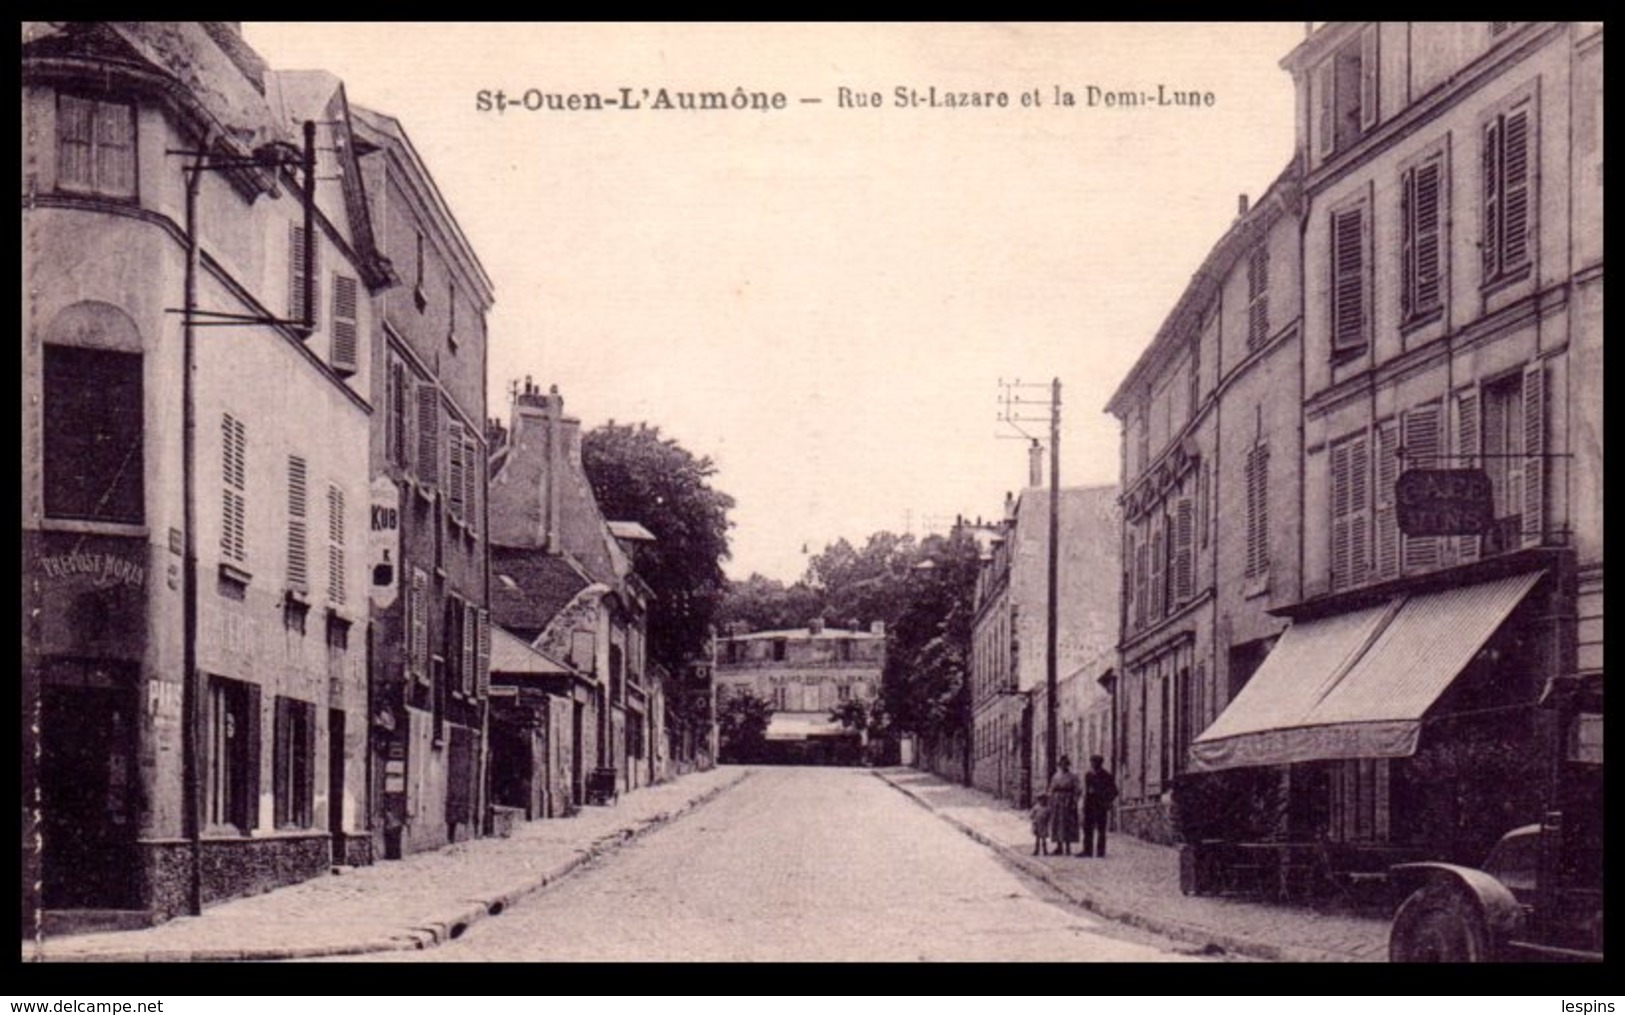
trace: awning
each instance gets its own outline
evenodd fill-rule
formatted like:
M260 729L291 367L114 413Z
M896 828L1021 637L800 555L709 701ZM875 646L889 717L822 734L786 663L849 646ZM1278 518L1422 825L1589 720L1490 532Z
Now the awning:
M1382 605L1291 625L1248 683L1213 724L1192 742L1189 753L1190 770L1197 772L1334 759L1407 757L1416 752L1422 717L1540 579L1539 571L1472 585L1394 599Z
M771 716L765 739L772 741L801 740L817 736L834 736L851 732L840 723L829 720L828 713L780 713Z
M555 675L572 673L571 669L537 650L499 626L491 625L491 652L489 666L490 672L514 675Z

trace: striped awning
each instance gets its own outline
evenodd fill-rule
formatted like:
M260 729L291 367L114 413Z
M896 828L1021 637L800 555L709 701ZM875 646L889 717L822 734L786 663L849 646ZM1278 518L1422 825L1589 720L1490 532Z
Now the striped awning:
M829 719L827 712L807 713L795 713L777 712L772 715L765 735L768 741L799 740L820 736L837 736L850 732L840 723Z
M1416 752L1423 716L1541 578L1541 571L1417 595L1401 596L1379 606L1292 624L1248 683L1213 724L1192 742L1189 753L1190 770L1197 772L1333 759L1407 757Z

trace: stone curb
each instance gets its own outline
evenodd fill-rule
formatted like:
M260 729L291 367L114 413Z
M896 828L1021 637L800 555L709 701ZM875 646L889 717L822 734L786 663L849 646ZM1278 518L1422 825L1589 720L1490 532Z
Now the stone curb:
M1229 953L1273 961L1346 963L1364 961L1359 955L1297 946L1279 945L1206 927L1130 911L1057 877L1048 865L1034 862L1028 856L936 808L912 790L899 784L881 772L874 771L875 776L968 837L997 851L1004 861L1043 882L1077 904L1105 918L1198 946L1217 946Z
M732 779L712 788L669 811L659 811L628 826L601 835L584 848L577 848L575 856L538 876L528 878L489 897L458 900L465 908L383 938L373 937L353 942L307 946L187 949L173 948L145 950L69 953L47 957L23 955L23 962L206 962L267 961L370 954L382 952L433 948L459 937L475 922L501 913L516 902L559 881L593 859L610 854L638 838L698 808L745 781L754 772L748 768Z

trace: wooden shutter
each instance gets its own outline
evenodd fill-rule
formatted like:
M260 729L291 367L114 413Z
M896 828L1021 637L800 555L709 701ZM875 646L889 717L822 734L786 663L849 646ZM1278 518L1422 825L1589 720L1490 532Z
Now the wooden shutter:
M331 331L331 365L336 372L347 375L355 374L359 368L358 313L358 287L356 279L336 274L333 281L333 321Z
M1481 247L1483 273L1486 279L1494 278L1499 272L1500 224L1500 206L1501 146L1502 132L1500 118L1492 118L1484 127L1482 154L1483 209Z
M451 517L460 522L463 518L466 489L464 454L463 426L461 422L455 419L449 419L447 424L448 428L447 436L448 468L447 490Z
M1332 298L1333 350L1340 350L1360 347L1365 341L1364 243L1364 207L1332 214Z
M1360 101L1359 120L1362 133L1375 125L1378 118L1379 93L1378 88L1378 25L1372 24L1362 31L1360 41Z
M1137 548L1136 567L1136 622L1140 627L1145 624L1149 615L1150 597L1149 579L1150 575L1149 562L1149 546L1152 536L1150 524L1146 523L1145 541Z
M1317 108L1319 147L1323 159L1331 154L1334 148L1335 128L1335 71L1336 57L1327 59L1320 69L1317 87Z
M465 487L464 500L465 522L471 532L477 528L482 516L480 509L480 492L482 488L483 464L483 456L480 445L471 437L471 429L464 442L464 471Z
M1371 479L1370 444L1368 437L1363 434L1351 442L1349 463L1350 529L1350 562L1352 579L1356 582L1365 581L1370 567L1371 513L1370 483Z
M1506 115L1503 122L1501 177L1499 183L1502 194L1502 236L1500 269L1502 273L1521 267L1529 258L1529 230L1531 218L1530 155L1530 109L1526 106Z
M291 824L292 806L292 714L292 703L288 698L278 695L274 700L273 735L273 783L274 827L285 827Z
M1167 584L1168 550L1165 517L1159 505L1153 521L1151 548L1150 605L1151 617L1153 621L1160 619L1167 613L1167 602L1166 598Z
M1456 449L1458 457L1453 464L1458 468L1468 469L1481 467L1475 456L1481 452L1481 430L1479 393L1476 387L1459 392L1455 398L1456 416ZM1456 554L1458 561L1465 563L1477 560L1481 553L1480 536L1472 535L1456 536Z
M242 799L236 802L235 809L240 812L231 816L246 830L253 830L259 826L259 802L261 790L262 721L261 716L261 689L258 684L241 683L244 718L244 745L237 759L241 764Z
M320 300L319 274L320 242L310 244L310 264L306 265L306 251L305 230L302 226L290 224L289 255L289 318L296 322L303 322L305 315L305 278L308 271L313 276L312 293L313 299L310 311L310 325L313 329L318 325Z
M1351 442L1345 441L1334 446L1331 451L1331 575L1333 589L1345 588L1352 582L1351 549L1350 474Z
M343 490L335 485L330 485L328 491L329 530L328 535L328 598L331 603L342 606L346 601L345 566L345 529L344 518L345 502Z
M1188 601L1194 594L1194 506L1190 497L1183 497L1176 502L1174 533L1174 598L1179 602Z
M1258 348L1264 344L1269 334L1268 307L1268 252L1267 241L1261 240L1249 256L1247 275L1248 291L1248 328L1247 343L1249 350Z
M391 463L404 467L410 463L409 444L408 374L404 363L391 356L389 364L387 455Z
M1438 402L1412 408L1404 414L1402 441L1406 455L1404 464L1406 469L1433 469L1438 467L1437 457L1442 449L1441 406ZM1421 537L1405 536L1403 540L1403 563L1406 568L1427 568L1437 566L1441 561L1440 537Z
M408 670L416 680L421 681L427 676L427 647L428 643L427 602L428 575L421 568L413 567L411 577L411 583L407 602L408 624Z
M489 692L490 679L491 633L488 609L480 608L478 612L478 655L476 673L476 693L481 697L486 697Z
M1124 625L1128 626L1137 623L1137 574L1135 563L1137 556L1136 541L1132 530L1125 533L1125 551L1123 559L1124 571L1123 579L1124 601ZM734 647L731 642L730 652Z
M225 413L222 422L222 476L223 480L221 548L224 559L243 564L246 560L246 433L244 423Z
M1400 533L1398 528L1395 501L1395 487L1400 469L1398 454L1399 430L1396 422L1389 421L1377 425L1374 469L1375 475L1374 545L1373 564L1378 578L1391 578L1399 574L1400 552Z
M417 452L415 466L415 474L420 485L429 488L438 487L440 467L440 401L438 389L433 383L420 381L415 387L416 407Z
M1406 172L1402 193L1403 237L1402 263L1405 267L1402 288L1402 311L1407 318L1423 314L1437 307L1441 297L1441 251L1440 242L1442 171L1441 160L1433 159Z
M1245 465L1246 499L1246 553L1245 572L1249 578L1266 573L1269 567L1268 544L1268 450L1267 445L1259 445L1249 450Z
M87 189L94 185L93 155L95 108L94 101L66 94L59 94L57 114L58 162L57 172L59 183L70 188Z
M479 679L477 674L479 634L478 625L478 609L471 603L464 602L463 607L462 630L462 663L460 675L460 687L465 694L472 694L478 686Z
M1524 432L1523 439L1523 480L1522 529L1524 546L1541 546L1545 527L1544 501L1545 451L1545 376L1542 362L1538 361L1525 368L1522 387Z
M134 142L134 120L133 107L120 103L98 102L95 107L94 171L97 189L104 194L115 196L133 196L135 191Z
M308 500L307 463L303 457L290 455L288 461L287 585L300 592L308 591L309 580L308 565Z

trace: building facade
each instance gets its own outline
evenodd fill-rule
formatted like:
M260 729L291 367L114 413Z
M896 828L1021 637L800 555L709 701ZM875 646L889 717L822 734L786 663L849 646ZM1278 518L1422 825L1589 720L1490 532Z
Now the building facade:
M1025 807L1047 778L1047 624L1050 491L1034 485L1010 503L1002 540L992 541L977 578L970 664L971 781L973 785ZM1116 638L1118 552L1114 541L1101 535L1118 529L1117 487L1062 488L1060 491L1057 627L1057 681L1081 669L1109 667ZM1075 695L1057 698L1057 722L1061 722L1060 701L1072 701L1080 714L1103 690L1093 680L1075 685Z
M1301 597L1276 611L1293 621L1250 684L1196 744L1190 760L1204 770L1275 772L1283 835L1412 847L1472 863L1506 829L1538 818L1547 753L1536 703L1551 677L1601 671L1602 28L1595 23L1336 23L1317 29L1283 61L1298 87L1298 146L1304 177ZM1453 478L1471 492L1471 504L1443 484Z
M1299 174L1294 161L1255 204L1242 198L1237 218L1208 255L1149 346L1107 405L1123 423L1120 634L1112 693L1116 730L1111 761L1121 792L1116 815L1125 831L1157 841L1173 841L1173 788L1187 767L1186 750L1246 682L1284 623L1266 611L1298 599L1298 399L1300 379Z
M367 861L367 451L373 387L371 295L391 284L358 189L358 159L341 87L272 72L242 40L234 23L25 24L23 52L23 419L25 927L43 912L112 912L143 923L325 872L335 863ZM305 153L315 162L307 215Z
M872 703L878 698L885 659L885 633L879 621L868 632L830 628L816 618L809 628L734 634L717 639L714 681L719 709L733 696L746 692L770 703L774 711L767 732L770 760L815 763L856 763L861 759L862 734L846 730L829 716L849 701Z

